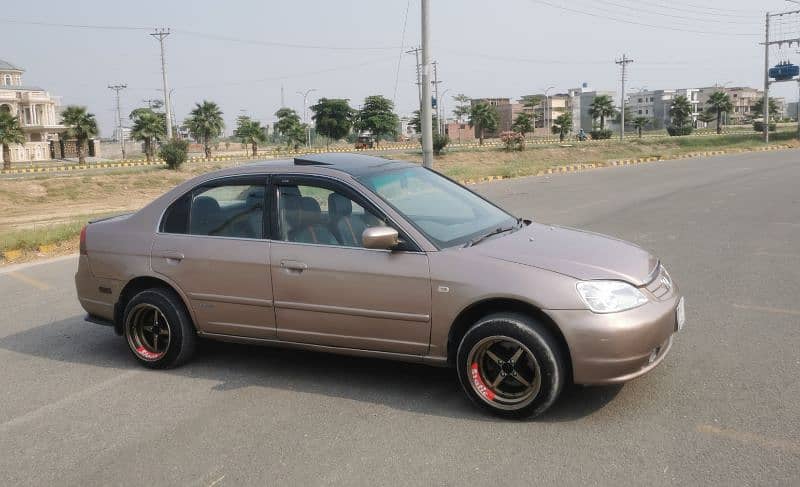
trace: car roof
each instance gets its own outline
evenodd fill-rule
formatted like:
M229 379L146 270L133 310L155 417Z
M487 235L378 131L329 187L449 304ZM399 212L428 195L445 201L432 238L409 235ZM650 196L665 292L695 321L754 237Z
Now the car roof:
M388 170L416 167L416 164L404 161L393 160L361 154L347 153L323 153L319 154L309 154L298 156L291 160L271 161L263 161L250 164L250 166L258 166L268 171L281 170L281 172L295 168L314 166L318 168L343 172L357 178L370 173L381 172ZM302 172L311 172L306 170Z

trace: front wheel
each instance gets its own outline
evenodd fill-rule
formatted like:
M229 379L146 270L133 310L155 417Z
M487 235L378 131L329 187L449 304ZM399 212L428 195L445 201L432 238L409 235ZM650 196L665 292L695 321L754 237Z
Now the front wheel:
M566 368L562 349L546 327L528 316L514 313L496 313L487 316L477 322L462 338L457 355L458 374L463 390L473 402L496 415L515 418L528 418L538 416L549 408L558 397L565 383Z

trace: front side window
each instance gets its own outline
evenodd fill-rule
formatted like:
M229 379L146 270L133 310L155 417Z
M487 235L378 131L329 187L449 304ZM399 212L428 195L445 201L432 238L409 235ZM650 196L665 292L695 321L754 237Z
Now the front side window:
M344 194L321 186L298 184L296 185L282 185L278 187L278 228L280 240L290 242L353 247L362 247L362 233L367 228L375 226L384 226L385 222Z
M264 213L265 187L261 184L238 184L201 186L177 200L166 210L162 222L161 231L167 233L259 239L264 237Z
M474 237L484 234L497 228L511 226L516 223L516 218L461 186L434 172L418 167L384 172L361 177L360 181L399 212L413 225L424 234L440 249L465 244Z

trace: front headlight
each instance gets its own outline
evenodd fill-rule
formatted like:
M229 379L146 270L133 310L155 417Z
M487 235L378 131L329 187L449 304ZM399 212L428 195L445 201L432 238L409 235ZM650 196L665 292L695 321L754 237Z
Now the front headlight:
M619 281L585 281L577 283L577 290L579 295L592 312L599 313L609 313L618 312L634 308L642 305L647 302L646 296L633 286L625 282Z

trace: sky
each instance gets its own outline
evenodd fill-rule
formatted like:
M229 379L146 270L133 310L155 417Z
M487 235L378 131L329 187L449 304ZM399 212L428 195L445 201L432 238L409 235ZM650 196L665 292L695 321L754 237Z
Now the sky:
M286 104L303 116L303 92L310 89L308 106L320 97L348 98L356 108L367 95L380 94L394 100L399 114L409 114L418 104L414 56L404 52L420 44L420 0L260 0L194 1L43 0L36 2L8 2L0 17L0 57L25 69L24 83L44 88L67 104L85 105L98 117L102 135L111 136L115 122L114 95L107 85L124 82L129 87L121 93L123 117L149 99L162 98L159 44L150 34L156 26L172 29L166 43L168 75L177 120L183 120L196 102L209 99L218 103L225 114L228 134L242 113L269 123L281 104L281 86ZM549 93L564 92L585 82L595 89L619 91L619 67L613 61L624 53L635 61L629 67L628 90L697 87L714 85L763 87L764 58L764 11L800 10L800 6L777 0L584 0L431 0L431 57L438 62L439 88L446 110L453 108L452 94L463 93L471 97L518 97L554 87ZM799 62L798 46L771 49L771 64L788 59ZM800 24L775 21L775 35L800 37ZM774 95L797 100L798 83L784 83L773 86Z

